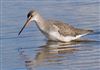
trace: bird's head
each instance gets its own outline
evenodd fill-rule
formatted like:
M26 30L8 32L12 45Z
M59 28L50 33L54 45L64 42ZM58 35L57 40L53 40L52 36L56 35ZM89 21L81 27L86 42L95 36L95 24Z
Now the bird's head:
M25 27L26 26L32 21L36 21L37 19L37 17L38 13L34 10L33 10L29 11L29 13L27 15L27 20L22 28L18 34L19 36Z
M37 11L33 10L29 11L29 13L27 15L27 19L29 19L29 21L33 21L36 20L37 15L38 15Z

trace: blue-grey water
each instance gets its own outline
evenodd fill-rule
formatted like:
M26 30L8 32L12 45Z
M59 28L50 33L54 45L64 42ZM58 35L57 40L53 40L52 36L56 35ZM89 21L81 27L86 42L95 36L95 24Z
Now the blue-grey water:
M22 0L2 0L1 5L1 15L0 13L1 19L0 27L1 35L0 33L1 49L0 48L1 53L0 62L1 66L1 70L100 70L100 25L100 0L60 0L62 1L58 0L28 0L30 1ZM63 21L69 24L79 28L88 29L94 30L94 33L83 37L86 40L79 42L66 43L54 42L47 42L47 41L40 31L38 29L35 23L33 22L28 25L21 34L22 35L18 36L18 33L24 24L25 20L26 22L27 13L33 9L39 11L40 14L46 19L53 19ZM92 40L94 41L89 41Z

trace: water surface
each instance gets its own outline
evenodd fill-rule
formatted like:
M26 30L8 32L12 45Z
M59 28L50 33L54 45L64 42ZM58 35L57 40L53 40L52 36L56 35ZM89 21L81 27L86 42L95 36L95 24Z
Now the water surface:
M56 1L34 1L10 1L4 0L2 3L2 14L0 14L2 16L2 20L1 29L2 34L0 38L1 38L2 44L1 51L2 49L1 55L2 53L2 62L1 60L2 66L2 70L46 70L99 70L100 68L100 42L96 42L100 40L100 20L99 18L100 14L99 9L100 1L90 1L92 0L76 1L76 2L72 0L64 1L65 0L60 1L54 0ZM41 15L46 19L53 19L63 21L74 26L79 28L90 29L94 30L95 32L94 34L88 35L82 38L88 39L88 41L74 42L69 43L51 42L47 42L45 38L38 29L34 22L33 22L26 27L20 36L18 36L18 33L21 28L26 20L26 16L29 11L29 10L33 9L38 10ZM89 41L90 39L96 41Z

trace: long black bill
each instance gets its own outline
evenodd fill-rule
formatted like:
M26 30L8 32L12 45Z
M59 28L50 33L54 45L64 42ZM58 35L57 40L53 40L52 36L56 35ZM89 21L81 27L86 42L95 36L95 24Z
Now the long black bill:
M22 28L18 34L19 36L25 27L30 21L32 17L30 16L27 20Z

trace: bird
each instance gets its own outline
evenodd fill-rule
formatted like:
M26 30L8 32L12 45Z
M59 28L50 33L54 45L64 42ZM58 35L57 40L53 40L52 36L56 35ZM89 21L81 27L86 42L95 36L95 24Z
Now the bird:
M30 22L34 21L39 29L48 40L54 41L69 42L70 42L77 39L81 38L81 37L91 33L93 32L93 30L83 29L77 28L73 26L62 21L56 20L47 20L42 17L36 10L32 10L28 12L27 16L27 20L22 28L18 34L19 36L23 30Z

